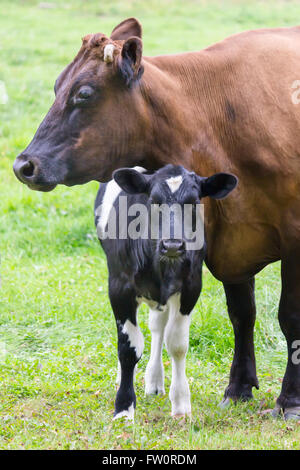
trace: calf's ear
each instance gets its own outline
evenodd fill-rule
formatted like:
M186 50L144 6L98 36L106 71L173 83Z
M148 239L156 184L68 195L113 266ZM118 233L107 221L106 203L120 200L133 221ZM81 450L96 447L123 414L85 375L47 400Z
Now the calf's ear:
M134 36L141 38L142 36L142 28L141 24L137 19L132 17L133 18L128 18L123 21L114 28L111 34L110 38L113 40L126 40L131 37Z
M218 173L207 178L200 178L200 197L204 197L208 196L217 199L222 199L226 197L236 186L238 182L238 178L232 174L224 173Z
M131 168L123 168L117 170L113 172L113 177L117 184L126 192L130 194L137 194L142 193L146 193L149 186L149 180L141 173Z
M142 55L142 40L138 37L131 37L125 41L123 45L118 64L121 77L123 78L127 86L131 86L134 81L138 80L141 76L143 72L143 66L141 65Z

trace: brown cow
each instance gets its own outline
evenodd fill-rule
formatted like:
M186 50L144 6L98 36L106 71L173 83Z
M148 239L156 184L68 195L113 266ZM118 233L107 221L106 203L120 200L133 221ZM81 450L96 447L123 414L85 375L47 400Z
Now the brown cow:
M132 17L116 27L109 38L103 34L88 35L84 39L79 53L58 78L55 85L56 99L29 146L16 160L14 167L17 177L32 189L47 191L59 184L74 185L92 180L107 181L115 168L137 165L155 169L167 163L181 164L201 175L225 171L238 175L240 183L239 188L230 198L218 201L206 199L206 225L208 249L207 264L213 275L224 283L229 313L235 333L235 352L230 375L230 382L225 392L225 401L252 398L252 386L258 387L253 340L255 318L254 277L266 264L282 259L282 291L279 312L279 321L288 344L288 364L276 410L283 409L286 418L300 416L300 364L295 355L300 335L300 108L292 101L294 80L300 79L300 28L266 29L241 33L198 52L142 58L141 25Z

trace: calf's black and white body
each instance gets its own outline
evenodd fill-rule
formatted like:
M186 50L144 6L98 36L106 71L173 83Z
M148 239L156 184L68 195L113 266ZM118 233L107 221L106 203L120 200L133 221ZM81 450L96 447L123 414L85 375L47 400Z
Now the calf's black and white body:
M185 359L188 348L189 338L190 314L198 299L201 289L202 264L205 254L205 242L197 249L188 249L188 240L185 236L193 231L201 197L223 198L236 187L237 179L232 175L221 173L205 178L190 172L180 166L168 165L151 174L140 167L119 169L114 174L114 179L107 184L101 185L95 203L95 221L101 244L106 254L109 273L109 295L117 326L118 336L119 378L120 384L115 403L115 417L133 418L136 401L134 389L134 373L136 365L142 355L144 344L143 336L137 322L137 310L141 302L146 302L150 307L149 324L152 335L150 359L146 369L145 382L145 394L164 393L164 373L162 359L162 349L164 341L172 360L172 380L169 395L172 406L172 415L181 415L190 414L191 410L189 386L185 374ZM186 224L186 220L174 214L170 219L170 237L165 238L159 225L158 235L154 240L150 235L151 224L150 220L148 236L138 238L124 237L124 227L117 223L117 238L103 238L112 211L119 217L121 209L121 196L127 196L127 208L133 208L138 203L147 209L143 213L145 219L164 206L173 207L174 204L183 208L188 204L192 209L193 215L189 220L191 227L182 227L182 234L180 238L174 238L175 228L178 224ZM126 220L127 229L133 219L131 214ZM161 217L158 224L162 224Z

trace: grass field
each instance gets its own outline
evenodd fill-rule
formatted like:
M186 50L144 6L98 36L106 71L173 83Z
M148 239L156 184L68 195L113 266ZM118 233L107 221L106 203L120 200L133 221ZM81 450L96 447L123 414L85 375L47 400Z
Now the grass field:
M0 105L0 236L2 286L0 292L0 449L300 449L300 424L271 419L264 411L273 407L280 389L286 361L286 345L277 321L277 308L280 290L279 263L268 267L257 278L257 295L258 315L255 332L258 374L261 387L251 403L237 405L221 412L217 407L226 386L233 352L233 334L226 310L222 286L204 269L204 289L193 316L187 370L191 389L193 414L191 421L179 422L170 418L170 403L167 396L149 399L143 393L143 375L149 354L150 337L147 325L147 308L140 312L140 324L145 336L145 352L140 362L136 385L138 403L135 424L112 422L117 357L115 324L108 300L106 263L97 241L93 223L93 202L98 185L93 182L84 186L72 188L60 187L47 194L33 192L17 182L12 172L12 164L16 155L25 148L53 99L53 84L59 72L73 58L85 33L101 31L107 33L125 17L136 16L143 22L145 55L199 49L232 33L255 27L294 25L300 22L300 4L295 1L243 1L150 0L54 1L46 8L37 1L1 0L0 33L0 81L4 81L9 97L8 105ZM167 389L170 383L171 370L168 356L164 353Z

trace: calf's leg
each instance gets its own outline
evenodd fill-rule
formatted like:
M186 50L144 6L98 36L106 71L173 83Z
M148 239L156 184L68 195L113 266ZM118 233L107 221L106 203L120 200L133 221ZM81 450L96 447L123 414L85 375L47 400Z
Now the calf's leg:
M258 381L256 374L256 368L254 346L253 336L256 313L255 300L255 284L253 279L241 284L224 284L229 315L233 326L235 338L235 351L230 373L230 379L229 384L225 391L224 398L220 406L227 406L231 399L236 400L240 399L245 400L252 398L252 386L259 388Z
M117 368L116 385L120 386L121 378L121 367L119 359L118 360ZM134 379L135 379L137 372L137 363L134 370Z
M180 295L174 295L169 302L169 316L165 332L165 339L167 350L172 359L172 380L169 395L172 407L172 416L177 416L189 414L191 413L190 391L185 371L185 363L189 342L190 315L183 315L180 311Z
M300 419L300 247L294 248L290 242L288 252L283 255L281 268L282 272L282 289L279 310L279 319L280 325L287 342L288 360L280 395L277 400L277 404L274 415L282 408L286 419Z
M134 419L134 410L136 406L136 398L134 388L134 373L135 367L141 356L143 351L144 343L143 336L137 324L137 305L135 293L129 284L121 284L114 282L110 282L110 299L116 321L118 333L118 355L120 366L120 383L115 402L114 419L124 417L128 419Z
M151 342L151 348L150 359L147 365L145 376L145 394L165 394L164 381L164 372L162 358L162 351L165 327L168 319L168 309L162 311L150 309L149 314L149 327L152 335Z

